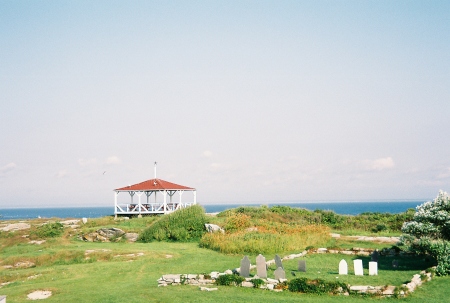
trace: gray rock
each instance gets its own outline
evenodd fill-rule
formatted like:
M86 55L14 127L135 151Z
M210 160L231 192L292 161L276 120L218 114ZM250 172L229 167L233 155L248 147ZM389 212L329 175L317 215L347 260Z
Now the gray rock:
M139 235L136 233L125 233L125 238L130 242L136 242Z
M115 238L119 237L125 234L126 233L122 230L118 228L101 228L103 229L99 229L97 232L99 235L107 238L110 239L114 237Z
M213 224L205 224L205 227L207 231L211 233L215 232L219 232L223 233L225 232L224 229L223 230L220 226Z

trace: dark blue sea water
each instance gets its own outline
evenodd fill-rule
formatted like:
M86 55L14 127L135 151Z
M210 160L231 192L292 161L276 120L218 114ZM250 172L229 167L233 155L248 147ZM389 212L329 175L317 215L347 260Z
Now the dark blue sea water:
M400 213L405 211L410 208L414 208L419 205L425 202L425 200L396 201L390 202L385 201L373 202L312 202L290 203L263 203L259 204L255 203L251 204L201 204L205 209L207 213L211 213L220 212L224 210L241 206L256 206L265 205L269 206L282 205L313 210L319 209L324 210L331 210L338 214L356 215L365 212L396 213ZM94 218L106 216L114 214L114 206L109 207L87 207L65 208L16 208L0 209L0 220L27 219L42 217L43 218L84 218Z

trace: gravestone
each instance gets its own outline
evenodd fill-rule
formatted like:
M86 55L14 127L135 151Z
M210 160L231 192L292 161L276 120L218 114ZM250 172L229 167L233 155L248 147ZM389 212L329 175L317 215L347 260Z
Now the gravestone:
M267 268L266 261L265 257L260 254L259 254L256 259L257 273L258 277L261 278L267 278Z
M248 257L249 256L243 256L245 257L241 260L240 267L240 276L245 277L249 277L250 275L250 261Z
M369 262L369 275L377 275L378 264L379 263L371 261L373 262Z
M363 267L362 260L360 259L355 259L357 260L353 260L354 264L354 274L357 275L362 275L360 276L364 275L363 272Z
M284 269L281 258L280 259L279 255L275 255L275 259L274 257L275 263L277 268L282 267L280 268Z
M392 267L394 268L398 268L399 264L398 260L393 260L392 263Z
M306 272L306 260L299 260L298 263L298 271L302 272Z
M276 280L285 279L285 272L283 268L279 267L274 271L275 278Z
M348 266L347 262L343 259L342 259L339 264L339 275L347 275L348 273Z
M376 262L378 262L379 254L377 250L373 251L373 252L371 256L371 261Z

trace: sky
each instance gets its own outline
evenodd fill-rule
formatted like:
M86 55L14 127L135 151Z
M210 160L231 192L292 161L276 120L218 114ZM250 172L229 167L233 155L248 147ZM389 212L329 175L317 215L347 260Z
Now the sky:
M198 203L402 200L406 199L434 199L440 190L450 191L450 1L341 1L31 1L0 0L0 207L87 206L109 206L114 204L114 189L154 178L154 162L157 161L157 178L196 188Z

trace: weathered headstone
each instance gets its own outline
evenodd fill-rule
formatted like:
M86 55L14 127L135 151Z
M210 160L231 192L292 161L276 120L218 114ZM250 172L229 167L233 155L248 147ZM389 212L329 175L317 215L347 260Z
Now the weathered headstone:
M369 275L377 275L378 273L378 264L379 263L371 261L373 262L369 262Z
M306 260L299 260L298 263L298 271L302 272L306 272Z
M357 275L362 275L360 276L364 275L363 272L363 267L362 260L360 259L355 259L357 260L353 260L354 264L354 274Z
M371 256L371 261L376 262L378 262L379 254L377 250L373 251L373 252Z
M348 273L348 266L347 262L343 259L342 259L339 264L339 275L347 275Z
M240 276L247 277L251 276L250 275L250 261L248 257L249 256L244 256L240 263Z
M275 278L276 280L285 279L285 272L283 268L279 267L274 271Z
M282 262L282 261L279 255L275 255L275 259L274 257L275 263L277 268L282 267L280 268L284 269Z
M398 268L399 264L398 260L393 260L392 263L392 267L394 268Z
M257 273L258 277L261 278L267 278L267 268L266 261L265 257L260 254L259 254L256 259Z

